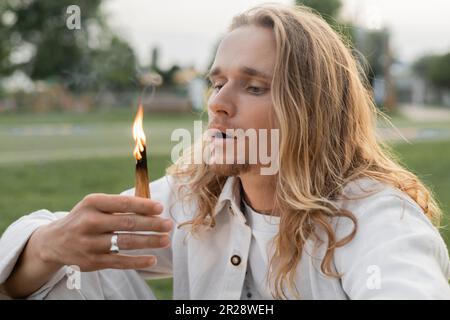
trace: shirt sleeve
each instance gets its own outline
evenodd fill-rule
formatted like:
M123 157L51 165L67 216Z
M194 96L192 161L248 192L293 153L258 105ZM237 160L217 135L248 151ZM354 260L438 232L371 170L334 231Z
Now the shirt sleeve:
M0 240L0 285L4 283L8 278L33 232L40 227L48 224L67 215L69 212L57 212L53 213L47 210L39 210L22 217L9 226L3 234ZM46 295L51 288L65 276L65 269L61 267L47 283L27 298L32 299L39 299ZM5 294L1 294L5 299Z
M450 277L449 257L447 248L437 229L433 226L420 208L408 198L394 194L380 194L364 202L364 206L357 206L349 209L356 217L358 222L356 235L352 241L335 251L335 263L338 272L342 273L341 283L344 290L350 299L450 299L450 289L448 281ZM353 223L347 219L339 220L336 237L341 238L350 233Z
M8 278L33 232L40 227L48 224L69 214L68 212L51 212L47 210L39 210L27 215L23 216L9 226L3 234L0 240L0 298L8 298L1 291L1 286ZM172 249L170 247L163 249L125 250L120 252L135 255L155 255L157 258L157 265L153 267L142 270L136 270L146 279L166 277L170 277L172 273ZM169 211L170 209L169 200L171 191L168 177L163 177L149 184L152 191L152 198L161 202L164 207L164 211L160 216L170 217ZM30 299L42 299L66 274L66 266L58 270L55 274L45 285L28 297ZM134 195L134 188L121 193L127 195Z

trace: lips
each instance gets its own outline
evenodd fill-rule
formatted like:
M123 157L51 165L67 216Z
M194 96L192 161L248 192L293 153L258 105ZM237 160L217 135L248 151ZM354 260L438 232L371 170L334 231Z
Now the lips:
M233 137L229 135L226 134L226 133L219 131L217 131L214 135L213 137L215 138L228 139L232 139Z
M217 139L230 139L237 138L232 135L226 133L226 130L228 130L224 127L214 126L209 129L211 132L211 137Z

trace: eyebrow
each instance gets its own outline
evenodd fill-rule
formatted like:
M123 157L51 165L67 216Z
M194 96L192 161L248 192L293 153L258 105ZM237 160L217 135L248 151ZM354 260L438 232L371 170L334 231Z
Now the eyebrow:
M263 78L268 80L272 80L272 76L264 72L245 66L239 68L239 72L248 76L255 77ZM221 69L219 67L215 67L209 71L206 77L207 78L209 79L222 73Z

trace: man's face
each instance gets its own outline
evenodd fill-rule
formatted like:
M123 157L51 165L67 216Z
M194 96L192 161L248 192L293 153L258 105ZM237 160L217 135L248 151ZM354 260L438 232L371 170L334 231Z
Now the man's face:
M272 127L270 120L272 111L272 104L270 88L276 56L273 31L268 28L253 26L247 26L238 28L226 35L219 45L213 65L210 71L210 79L213 87L213 91L208 102L209 128L214 128L223 132L227 129L257 129L268 129ZM223 175L234 175L250 170L254 166L247 164L232 164L211 166ZM221 139L215 136L212 140L213 145L226 145L231 141L227 139ZM246 156L248 161L249 146L246 142Z

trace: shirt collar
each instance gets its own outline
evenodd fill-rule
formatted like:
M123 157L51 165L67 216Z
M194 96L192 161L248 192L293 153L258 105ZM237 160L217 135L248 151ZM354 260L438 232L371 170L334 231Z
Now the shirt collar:
M234 212L243 212L242 208L241 195L241 186L239 178L234 176L227 177L227 179L223 187L218 199L214 213L214 216L221 212L223 208L228 204Z

